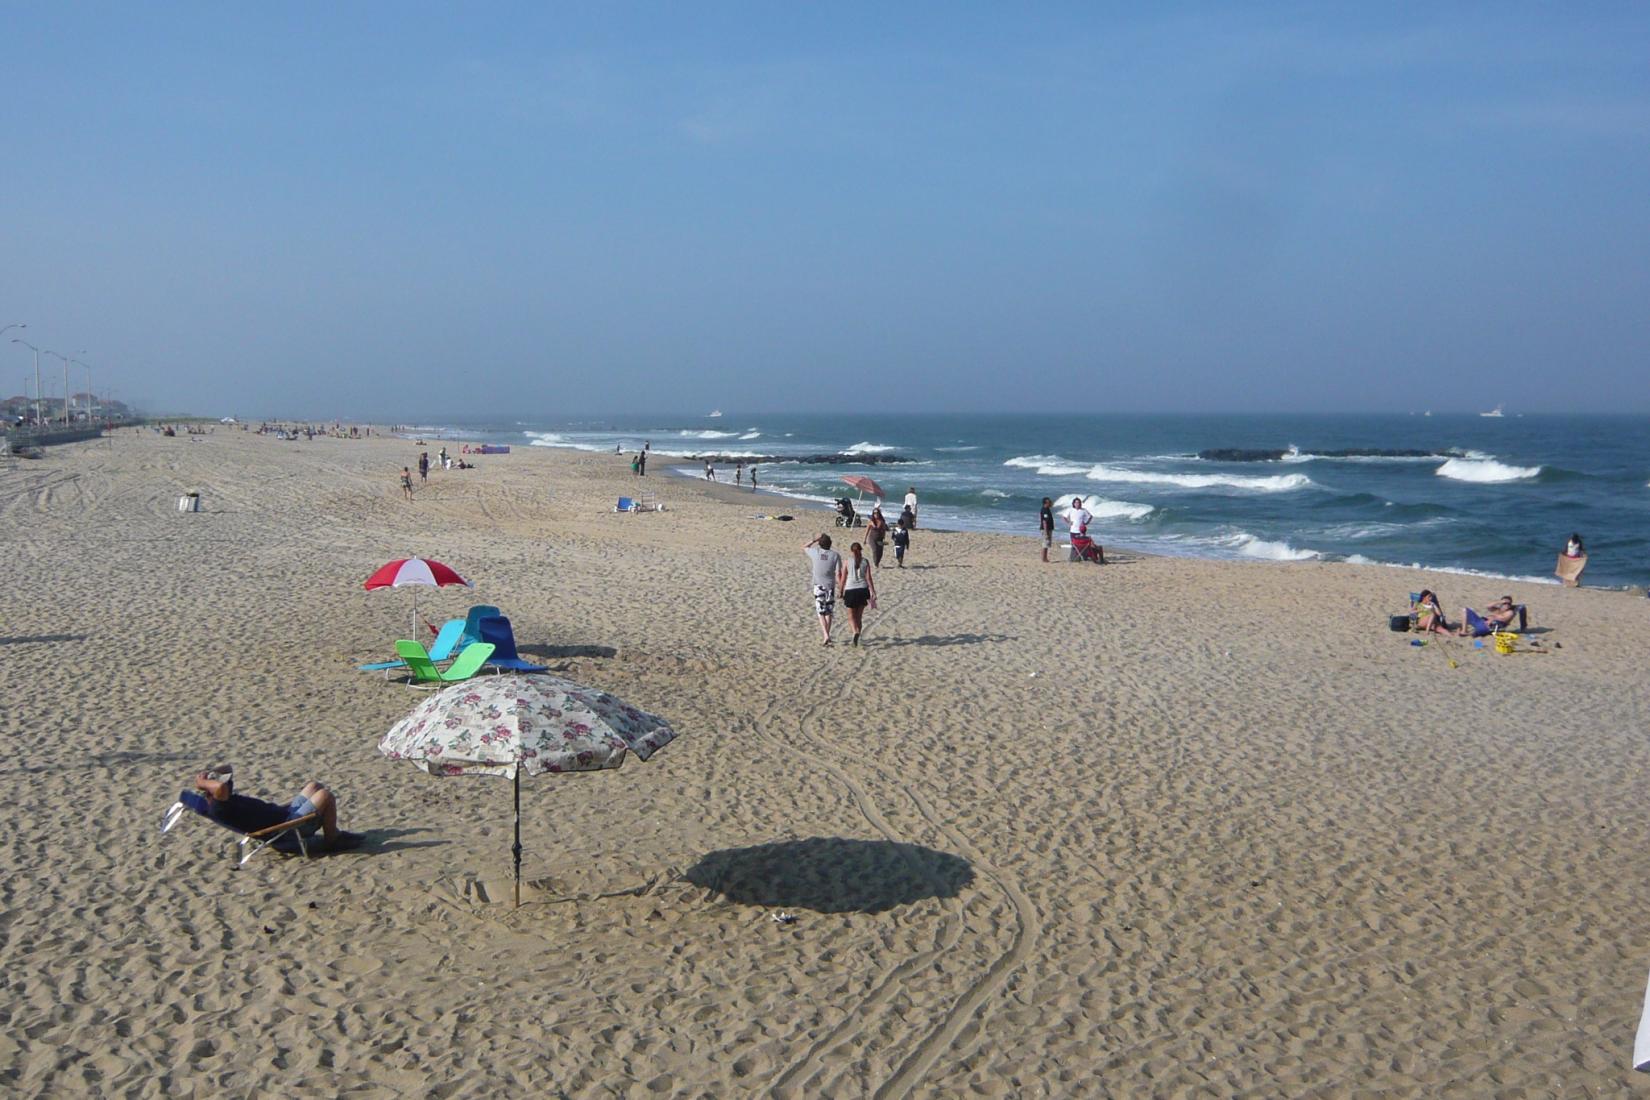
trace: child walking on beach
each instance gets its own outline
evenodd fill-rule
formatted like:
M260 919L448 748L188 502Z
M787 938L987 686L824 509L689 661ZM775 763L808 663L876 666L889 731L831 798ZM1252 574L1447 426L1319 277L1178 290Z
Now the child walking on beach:
M891 538L898 568L903 568L904 558L910 543L910 531L902 514L891 534Z

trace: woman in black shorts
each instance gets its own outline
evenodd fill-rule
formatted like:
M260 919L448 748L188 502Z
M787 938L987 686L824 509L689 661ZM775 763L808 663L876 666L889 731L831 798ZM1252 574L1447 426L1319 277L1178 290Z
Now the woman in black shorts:
M861 633L863 613L866 607L875 608L876 602L871 563L863 557L861 543L855 542L850 547L850 557L839 566L838 582L842 600L848 610L853 632L852 644L858 646Z

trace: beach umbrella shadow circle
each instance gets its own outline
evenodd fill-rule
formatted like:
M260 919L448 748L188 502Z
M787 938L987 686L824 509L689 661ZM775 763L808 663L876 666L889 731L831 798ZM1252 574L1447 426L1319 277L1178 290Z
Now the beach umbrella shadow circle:
M955 855L904 842L821 837L775 842L708 853L684 873L684 878L735 903L789 909L806 909L824 913L857 912L876 913L930 898L955 898L974 878L969 862Z

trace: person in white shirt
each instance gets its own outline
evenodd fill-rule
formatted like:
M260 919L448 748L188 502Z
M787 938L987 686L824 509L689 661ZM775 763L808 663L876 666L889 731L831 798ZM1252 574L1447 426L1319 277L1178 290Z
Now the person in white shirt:
M1087 527L1093 517L1084 507L1081 498L1073 498L1071 505L1064 517L1068 525L1069 533L1073 536L1087 536ZM1080 560L1077 551L1074 546L1070 551L1069 560L1074 561Z

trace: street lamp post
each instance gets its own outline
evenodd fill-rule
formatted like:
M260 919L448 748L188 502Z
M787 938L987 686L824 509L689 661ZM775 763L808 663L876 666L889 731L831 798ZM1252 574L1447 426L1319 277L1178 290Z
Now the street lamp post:
M74 360L87 369L88 379L88 384L86 410L86 422L89 427L92 421L92 369L91 365L81 360Z
M18 338L13 338L11 342L22 344L32 350L34 354L35 382L36 393L35 398L35 423L36 427L40 426L42 419L41 396L41 380L39 364L39 358L41 349L29 342Z
M65 392L64 395L64 415L65 423L67 420L68 396L68 374L70 361L69 357L49 349L41 349L44 354L54 356L63 361L64 365Z
M16 322L0 326L0 336L14 327L20 329L27 328L27 323Z
M66 428L70 422L70 413L69 409L70 397L69 366L74 360L69 357L48 349L41 349L47 354L55 356L62 360L64 364L63 420ZM83 351L76 354L84 354Z

